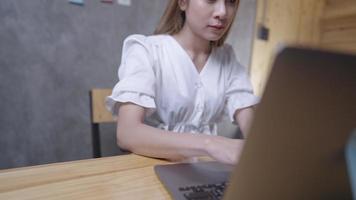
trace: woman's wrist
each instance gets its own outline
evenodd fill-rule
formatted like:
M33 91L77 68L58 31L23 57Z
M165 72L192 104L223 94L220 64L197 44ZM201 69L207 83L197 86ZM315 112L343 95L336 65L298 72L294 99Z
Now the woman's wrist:
M210 156L211 156L211 152L215 151L214 150L214 146L215 144L214 140L218 137L219 137L221 136L216 136L206 135L202 141L203 141L202 144L202 149L205 154L205 155Z
M210 156L209 155L207 147L207 143L209 143L211 136L209 135L202 134L182 133L173 133L178 136L180 135L183 136L182 141L181 140L175 142L179 142L181 141L182 147L182 148L179 153L184 159L195 157L208 156Z
M192 137L189 143L190 143L188 149L190 149L194 151L199 155L196 156L210 156L209 149L211 148L210 146L212 145L213 141L212 141L215 136L208 135L204 134L195 134L187 133L187 134L192 136Z

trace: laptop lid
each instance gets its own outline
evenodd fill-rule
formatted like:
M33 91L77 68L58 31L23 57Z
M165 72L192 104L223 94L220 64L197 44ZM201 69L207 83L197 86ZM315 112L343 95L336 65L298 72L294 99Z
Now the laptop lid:
M356 56L296 48L286 48L276 58L260 104L257 108L254 120L238 164L235 168L224 199L246 199L250 200L259 199L352 199L351 190L346 167L344 149L351 131L356 127Z
M235 167L226 193L223 199L246 199L250 200L257 199L351 199L351 188L346 167L344 150L352 129L356 128L356 56L296 48L287 48L277 55L264 94L256 111L253 123L239 162ZM179 164L156 166L155 171L174 199L184 199L178 188L183 185L191 185L210 182L215 183L223 181L228 177L231 168L212 162L207 163Z

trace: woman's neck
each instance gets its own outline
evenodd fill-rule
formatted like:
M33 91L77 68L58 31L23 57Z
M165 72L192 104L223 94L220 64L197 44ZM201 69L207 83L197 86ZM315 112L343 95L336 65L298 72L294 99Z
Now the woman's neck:
M185 50L193 54L193 55L210 54L211 50L211 48L210 41L204 39L196 35L186 26L184 26L181 31L174 35L173 36L181 45Z

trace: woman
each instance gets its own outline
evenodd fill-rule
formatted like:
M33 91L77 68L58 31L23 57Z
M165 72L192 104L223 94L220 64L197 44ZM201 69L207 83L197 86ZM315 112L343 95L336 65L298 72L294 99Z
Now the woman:
M251 86L246 71L236 60L234 53L230 45L224 44L237 10L239 2L235 0L171 0L153 36L131 35L124 42L121 65L119 69L119 82L115 85L112 95L107 98L107 106L117 117L117 140L120 147L141 155L172 160L190 159L199 156L209 156L221 162L233 164L237 162L244 140L226 138L217 135L217 124L225 112L230 116L231 121L238 123L245 137L253 116L253 107L257 102L257 98L253 95ZM156 127L150 126L143 123L145 118L157 121Z

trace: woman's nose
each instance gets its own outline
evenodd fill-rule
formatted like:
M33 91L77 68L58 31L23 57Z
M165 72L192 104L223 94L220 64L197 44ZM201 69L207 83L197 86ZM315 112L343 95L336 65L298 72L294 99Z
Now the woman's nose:
M219 18L220 19L226 19L227 13L225 2L224 0L222 1L217 1L215 8L215 17Z

